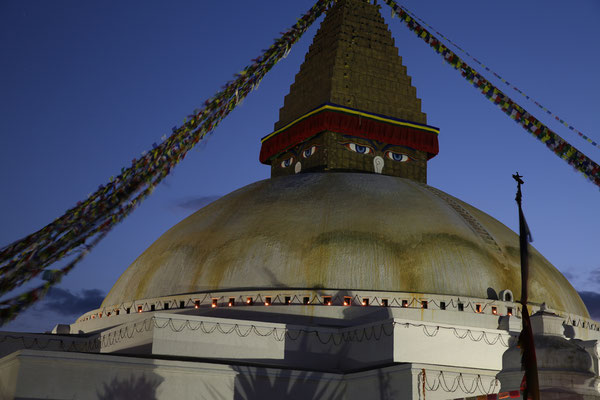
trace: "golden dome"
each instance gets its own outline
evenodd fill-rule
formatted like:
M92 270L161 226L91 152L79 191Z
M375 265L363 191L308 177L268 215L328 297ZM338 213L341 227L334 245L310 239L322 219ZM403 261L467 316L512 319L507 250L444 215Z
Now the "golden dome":
M518 236L504 225L481 211L432 187L402 178L373 174L331 172L327 173L305 173L255 182L223 197L193 214L166 232L139 257L122 275L104 300L103 307L134 300L205 291L286 288L309 289L323 288L423 293L488 298L490 289L497 293L508 288L517 296L520 292L520 269ZM530 267L530 302L545 303L554 309L589 317L586 307L565 277L540 254L532 249Z

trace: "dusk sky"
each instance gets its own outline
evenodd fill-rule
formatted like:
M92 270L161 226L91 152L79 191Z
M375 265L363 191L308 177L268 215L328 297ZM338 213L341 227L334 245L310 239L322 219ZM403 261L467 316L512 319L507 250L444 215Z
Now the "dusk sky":
M0 0L0 247L40 229L115 175L198 108L312 6L312 0L206 1L32 1ZM600 190L496 108L398 20L390 18L390 9L382 3L382 10L431 125L440 127L440 154L429 162L428 183L483 210L514 230L518 229L513 172L524 175L524 210L534 238L534 246L571 281L595 310L600 310L599 206ZM236 110L206 140L195 148L146 202L121 224L44 300L2 330L45 331L60 323L69 323L84 312L96 307L123 271L166 230L206 204L242 186L269 177L269 168L258 162L261 137L271 132L281 107L322 17ZM600 86L598 41L600 37L600 2L594 0L560 1L556 0L440 1L405 0L403 4L511 82L584 133L600 142ZM544 115L542 111L497 80L492 82L596 162L600 162L600 150Z

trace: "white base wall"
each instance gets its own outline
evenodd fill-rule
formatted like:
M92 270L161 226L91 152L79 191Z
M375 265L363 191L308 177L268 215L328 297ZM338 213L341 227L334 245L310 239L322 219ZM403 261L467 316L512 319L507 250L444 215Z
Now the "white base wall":
M406 364L349 374L341 374L196 362L126 357L111 355L22 350L0 359L0 398L15 399L183 399L229 399L233 400L250 399L327 399L354 400L395 398L416 400L424 398L423 393L422 369L427 370L426 399L437 400L483 394L479 387L499 387L495 379L496 371L478 371L421 364ZM451 393L439 383L440 371L448 388L457 387ZM463 390L462 386L473 389L467 392Z

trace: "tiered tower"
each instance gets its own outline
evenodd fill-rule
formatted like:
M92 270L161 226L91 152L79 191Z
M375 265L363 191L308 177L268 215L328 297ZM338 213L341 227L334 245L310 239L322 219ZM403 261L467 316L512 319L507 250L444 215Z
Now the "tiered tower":
M373 172L413 179L425 183L427 160L438 153L437 128L426 125L426 116L421 110L421 104L389 31L379 12L379 6L360 0L339 0L328 13L311 46L280 111L279 121L275 123L274 132L264 138L260 156L261 162L272 165L272 176L287 175L303 171L336 170Z

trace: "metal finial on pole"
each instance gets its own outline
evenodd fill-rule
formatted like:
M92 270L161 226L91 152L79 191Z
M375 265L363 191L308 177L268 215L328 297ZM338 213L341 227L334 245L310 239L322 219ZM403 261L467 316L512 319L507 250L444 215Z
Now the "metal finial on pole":
M521 178L523 178L523 176L520 176L517 170L516 174L513 174L512 176L515 181L516 181L518 186L517 191L516 199L515 199L519 205L520 206L521 206L522 194L521 189L521 185L525 183L524 182Z

